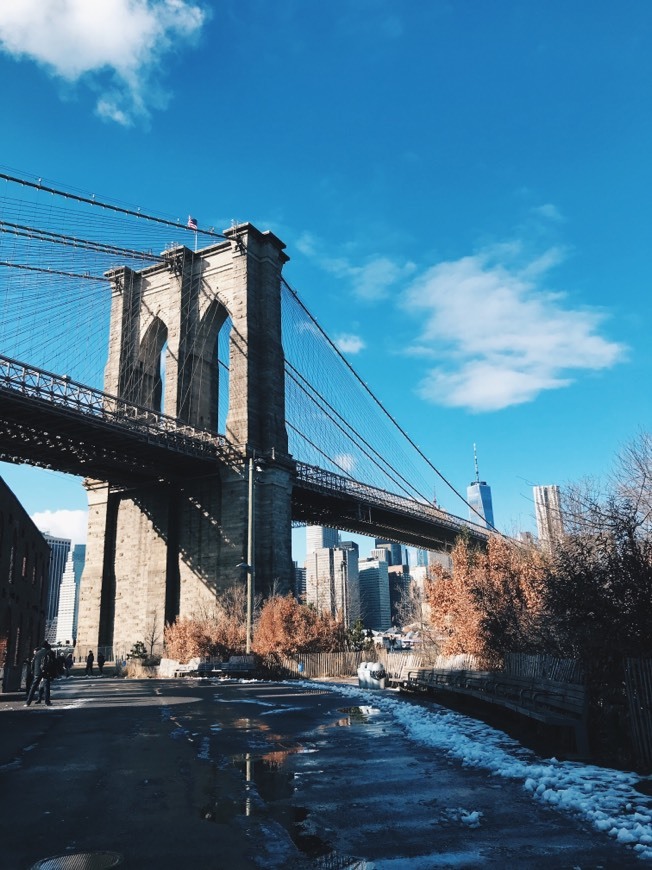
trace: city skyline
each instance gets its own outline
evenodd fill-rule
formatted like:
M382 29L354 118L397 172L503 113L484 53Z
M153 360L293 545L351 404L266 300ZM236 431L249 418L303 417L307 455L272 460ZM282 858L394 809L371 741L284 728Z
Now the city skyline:
M492 487L495 525L506 534L537 530L532 486L606 477L621 449L650 424L650 396L639 387L649 381L647 211L652 139L649 94L652 64L645 37L652 27L652 9L638 0L621 10L580 0L571 7L554 0L539 11L508 0L498 9L378 2L373 9L283 3L283 15L263 19L246 5L226 0L214 16L199 3L179 1L172 16L154 1L139 20L128 4L104 25L134 38L129 60L118 50L96 53L98 42L64 6L52 20L43 6L25 5L11 18L0 9L0 66L4 169L181 220L220 230L245 219L283 239L290 257L283 274L371 389L441 473L435 500L464 519L469 512L459 497L471 480L471 445L481 448L483 477ZM32 517L49 514L51 532L83 544L86 498L81 479L3 464L0 473ZM218 111L204 111L216 85L227 81L237 68L239 88L222 88ZM197 147L188 155L187 118L195 120Z

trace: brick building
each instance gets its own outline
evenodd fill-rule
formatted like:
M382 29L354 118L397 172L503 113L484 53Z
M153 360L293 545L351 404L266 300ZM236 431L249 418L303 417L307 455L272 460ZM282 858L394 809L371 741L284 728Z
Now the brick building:
M46 612L47 583L50 553L50 547L4 480L0 476L0 687L2 691L15 691L20 688L23 665L31 650L44 639Z

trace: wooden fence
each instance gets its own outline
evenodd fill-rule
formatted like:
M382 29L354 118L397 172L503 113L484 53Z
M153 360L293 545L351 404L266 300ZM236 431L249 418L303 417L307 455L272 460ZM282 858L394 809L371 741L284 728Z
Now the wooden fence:
M374 649L369 651L359 652L314 653L298 654L292 657L266 658L263 663L268 667L289 676L298 676L308 678L330 677L337 678L356 677L358 668L362 662L375 661L381 662L391 679L398 680L409 670L422 667L422 656L417 653L406 651L391 652L385 649ZM456 670L473 670L479 668L475 656L463 654L452 656L438 656L433 660L429 660L428 666Z
M264 665L273 670L279 671L283 675L309 678L332 677L351 677L357 675L357 670L361 662L375 660L374 653L370 653L349 651L349 652L298 654L292 657L286 656L268 657L263 660Z
M652 659L628 659L624 661L625 679L625 690L627 698L627 707L630 731L636 758L640 765L647 770L652 770Z
M512 653L505 656L503 671L513 676L550 679L555 681L576 684L581 684L585 682L585 677L583 669L579 661L572 659L561 659L546 655L533 655Z

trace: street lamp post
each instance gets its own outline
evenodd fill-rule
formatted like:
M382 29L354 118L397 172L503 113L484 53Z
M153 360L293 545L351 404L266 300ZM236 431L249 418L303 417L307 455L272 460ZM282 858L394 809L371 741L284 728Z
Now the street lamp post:
M255 473L263 471L266 463L262 460L257 460L253 455L249 458L248 467L248 513L247 536L247 562L239 565L247 574L246 589L246 632L245 653L250 655L252 643L255 582Z
M254 471L254 459L252 455L249 459L248 474L248 529L247 552L247 562L246 571L247 575L246 598L246 643L245 650L246 654L250 654L251 650L253 627L254 567Z

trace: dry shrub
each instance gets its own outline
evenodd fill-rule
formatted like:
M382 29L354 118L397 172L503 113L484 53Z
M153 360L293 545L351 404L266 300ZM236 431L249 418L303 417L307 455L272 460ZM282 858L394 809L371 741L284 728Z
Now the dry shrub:
M157 666L149 666L144 664L142 660L136 659L128 659L124 668L120 669L119 676L123 676L130 679L155 678L158 674Z
M545 596L546 568L545 556L537 548L524 546L498 536L491 536L485 553L473 547L461 536L452 552L453 564L452 574L436 566L425 588L432 626L439 635L442 654L449 655L464 653L475 655L487 667L498 666L506 652L539 652L545 649Z
M233 587L219 595L212 610L192 617L181 617L165 628L165 644L167 656L185 664L193 657L216 657L226 660L232 655L243 654L245 647L246 619L246 597L241 587Z
M287 655L309 652L330 652L344 649L344 629L341 621L326 613L319 614L314 608L301 604L292 595L282 596L277 595L268 599L264 604L255 629L253 648L260 655L276 654Z

